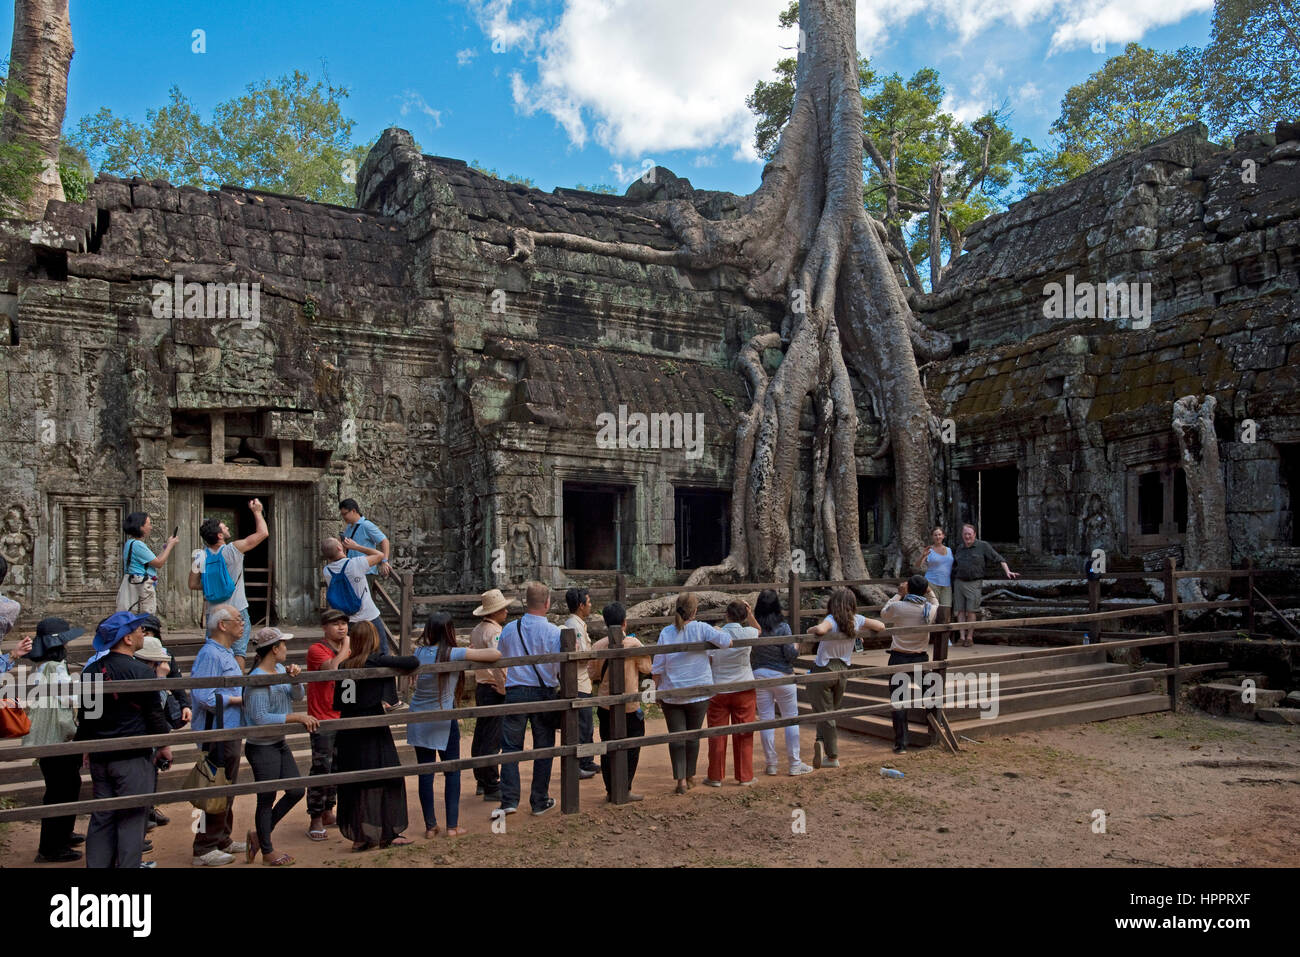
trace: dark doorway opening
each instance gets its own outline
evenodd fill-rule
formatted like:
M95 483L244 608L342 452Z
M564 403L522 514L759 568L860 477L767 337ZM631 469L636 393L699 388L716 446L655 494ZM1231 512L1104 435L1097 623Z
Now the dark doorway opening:
M269 538L244 554L244 586L249 605L249 612L254 628L267 624L274 624L277 619L274 613L271 588L273 556ZM256 527L252 511L247 507L252 496L233 494L218 494L206 493L203 497L203 518L214 518L225 523L230 532L230 541L242 539L253 533ZM259 495L264 507L263 512L269 528L272 524L273 496Z
M959 515L961 521L975 526L979 538L992 542L1011 544L1019 544L1018 469L1014 464L998 466L961 469L959 473L961 496Z
M877 477L858 476L858 493L859 541L861 545L886 545L892 533L893 491L892 481Z
M1280 460L1281 497L1278 536L1280 545L1300 546L1300 444L1279 444L1277 448Z
M1161 472L1147 472L1138 477L1138 521L1140 533L1144 535L1159 534L1164 520L1164 487Z
M720 563L726 557L730 542L730 493L715 490L678 488L675 492L676 568L691 569Z
M630 489L620 486L565 482L563 494L564 567L570 569L593 570L620 570L625 567L624 556L628 554L630 523Z

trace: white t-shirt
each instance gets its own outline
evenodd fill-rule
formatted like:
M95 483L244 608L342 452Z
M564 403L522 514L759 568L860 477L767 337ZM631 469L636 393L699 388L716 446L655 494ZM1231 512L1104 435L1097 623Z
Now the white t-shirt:
M360 609L349 617L350 622L371 621L380 617L380 613L369 591L367 576L370 567L367 556L363 555L357 557L340 559L326 564L321 572L327 588L332 577L342 572L351 584L355 593L361 601Z
M819 643L814 665L825 667L831 658L838 658L847 665L853 664L851 658L855 643L855 635L851 635L844 639L834 639L825 638ZM823 620L822 624L829 624L831 628L830 634L839 634L838 626L832 616L828 615ZM865 616L856 613L854 625L855 632L862 627L866 620Z
M753 674L750 663L751 646L716 648L708 650L714 684L723 684L753 680ZM724 625L722 630L731 635L733 640L755 638L759 636L759 630L732 622Z

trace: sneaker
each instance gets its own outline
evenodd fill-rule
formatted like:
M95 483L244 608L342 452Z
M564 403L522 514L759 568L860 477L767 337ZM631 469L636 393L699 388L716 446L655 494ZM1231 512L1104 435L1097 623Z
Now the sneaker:
M140 868L145 869L153 869L157 867L157 862L153 861L147 862L141 862Z
M893 751L897 754L907 753L907 748L905 744L899 744L894 746Z
M84 834L77 833L73 833L69 839L69 847L75 847L84 844L86 839Z
M823 767L822 750L822 745L820 740L816 740L814 748L814 758L812 767L815 769L819 769Z
M220 866L232 863L236 859L233 855L218 849L214 849L201 856L197 856L192 859L192 865L197 866Z
M753 779L748 780L740 781L737 782L738 786L745 787L751 787L754 783Z
M35 858L35 863L41 864L52 863L68 863L80 860L82 859L82 853L69 848L60 853L48 856L42 854L38 852Z
M147 821L146 828L146 833L152 831L158 826L156 822L151 819Z
M828 768L840 768L840 763L837 758L827 758L822 761L821 767L825 769Z
M236 855L246 853L249 845L245 842L233 841L228 845L221 849L227 853Z
M765 774L769 776L775 776L779 773L777 765L773 764L768 764L765 769Z
M152 808L149 817L149 819L157 825L164 826L170 823L170 818L156 808Z
M579 768L579 776L581 780L589 779L595 776L599 773L598 769L587 769Z
M723 781L706 778L703 783L704 785L710 787L719 788L723 787L722 782Z
M505 806L507 807L498 808L493 814L509 815L517 813L519 807L515 806Z
M633 792L629 792L626 799L630 802L639 802L644 800L644 795L637 793Z
M791 776L797 776L811 773L814 769L810 766L800 761L790 767L788 774Z
M532 809L532 816L539 816L554 808L556 802L555 802L554 798L548 798L546 803L540 808Z

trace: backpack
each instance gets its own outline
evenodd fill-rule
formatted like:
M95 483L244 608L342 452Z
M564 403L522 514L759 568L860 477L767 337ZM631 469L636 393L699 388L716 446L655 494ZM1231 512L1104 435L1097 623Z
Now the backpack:
M208 551L202 576L202 583L204 598L209 604L219 604L227 602L234 594L238 579L232 580L223 554L225 545L216 552Z
M326 598L329 607L340 611L350 616L357 613L362 608L362 600L357 594L352 584L346 575L346 559L343 568L337 573L330 571L326 566L325 571L330 577Z

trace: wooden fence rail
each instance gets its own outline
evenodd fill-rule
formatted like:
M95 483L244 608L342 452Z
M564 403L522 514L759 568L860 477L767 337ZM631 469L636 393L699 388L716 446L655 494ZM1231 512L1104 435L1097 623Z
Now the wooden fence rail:
M322 723L324 730L417 724L428 721L554 711L563 713L560 745L442 762L241 783L213 789L167 791L151 794L0 810L0 822L103 811L212 796L384 780L413 774L448 773L479 767L560 757L561 761L561 808L564 813L578 812L578 763L581 756L604 754L612 760L611 801L617 805L627 801L626 753L630 749L892 711L892 702L745 723L627 738L625 703L640 700L650 704L659 699L653 689L625 689L622 667L609 671L610 695L577 698L577 669L590 661L708 650L711 642L687 642L661 648L654 644L623 646L623 630L610 628L610 647L596 651L576 651L574 631L563 628L561 652L501 659L492 663L460 661L424 665L413 672L376 668L229 677L148 679L113 683L114 692L241 687L454 672L558 662L561 697L553 701L512 703L343 719ZM1160 616L1166 633L1128 638L1105 637L1100 643L1109 649L1172 645L1169 666L1140 674L1166 678L1171 710L1176 710L1182 675L1225 667L1225 662L1181 666L1179 612L1185 608L1249 608L1251 601L1179 603L1174 585L1176 573L1170 560L1164 571L1168 602L1073 614L961 623L966 629L1009 631ZM77 741L38 747L0 749L0 763L65 754L92 753L306 733L305 727L278 726L176 732L100 741ZM811 673L671 690L676 695L704 695L792 684L800 685L910 673L917 665L855 667L839 672ZM585 745L578 743L578 708L610 707L612 739ZM923 672L947 670L945 634L955 628L954 622L891 628L891 634L931 634L938 637L935 659L919 665ZM1056 647L993 653L970 662L973 668L1060 654ZM409 619L415 606L449 600L455 595L416 600L409 592L410 575L405 573L400 608L403 622L402 649L410 649ZM763 636L733 641L735 647L823 641L795 627L793 636ZM837 583L801 582L792 572L787 587L796 601L802 587L825 587ZM1089 582L1089 607L1099 603L1099 591ZM791 606L794 621L814 613ZM628 594L622 575L616 593ZM730 586L736 590L753 590L753 584ZM1195 574L1206 577L1223 573L1210 571ZM1101 683L1104 677L1076 681ZM1241 574L1254 575L1253 565Z

